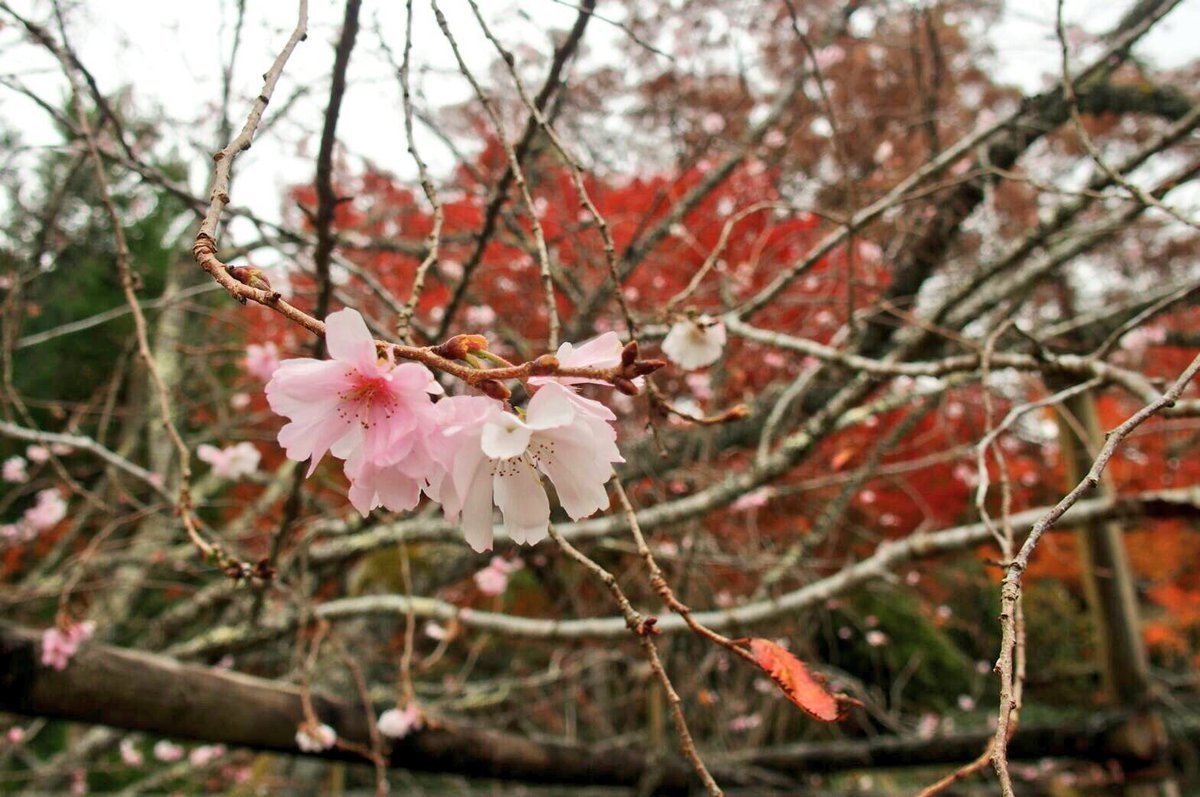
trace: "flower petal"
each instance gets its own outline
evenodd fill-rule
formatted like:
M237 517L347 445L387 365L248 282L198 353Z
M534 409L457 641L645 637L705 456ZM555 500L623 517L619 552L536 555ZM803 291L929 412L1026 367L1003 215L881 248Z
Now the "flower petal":
M499 413L487 421L483 426L481 440L482 451L489 457L496 459L506 459L518 456L526 451L532 432L531 428L511 413Z
M504 526L510 538L518 544L534 544L547 536L550 512L549 502L542 484L532 466L522 460L510 460L502 465L493 479L494 498L504 517Z
M326 342L331 356L334 360L353 365L362 373L375 375L378 371L378 360L374 341L365 322L360 314L352 309L345 309L326 316Z

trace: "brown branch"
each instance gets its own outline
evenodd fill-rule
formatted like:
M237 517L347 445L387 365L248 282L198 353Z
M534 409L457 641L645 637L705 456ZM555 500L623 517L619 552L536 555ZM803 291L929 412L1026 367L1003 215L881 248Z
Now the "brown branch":
M0 623L0 710L19 714L102 724L124 729L299 755L294 736L306 717L299 688L230 671L185 664L166 657L97 644L84 646L62 672L40 665L40 633ZM635 751L613 750L599 751L580 746L540 742L442 719L393 742L387 760L389 767L529 782L635 786L652 766L658 767L660 793L686 793L693 781L688 765L678 760L650 760ZM352 700L338 700L314 693L311 697L315 714L351 745L369 745L371 736L363 707ZM335 748L314 755L331 760L363 761L359 751ZM735 782L747 782L747 777L728 772Z

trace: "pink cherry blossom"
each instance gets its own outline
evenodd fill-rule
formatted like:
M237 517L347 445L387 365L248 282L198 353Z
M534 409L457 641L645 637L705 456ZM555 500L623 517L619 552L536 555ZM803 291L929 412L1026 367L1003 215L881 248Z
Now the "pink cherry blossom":
M257 471L261 455L257 448L250 442L245 441L220 449L207 443L197 447L197 458L211 465L213 475L223 479L236 480Z
M440 485L440 499L448 517L456 518L461 512L466 540L477 552L492 547L492 503L500 508L508 537L520 544L534 544L548 535L550 506L539 474L546 474L555 487L561 506L576 521L608 506L607 483L612 474L612 463L624 461L615 445L614 414L601 404L579 396L567 387L551 382L543 385L528 403L525 420L503 410L498 402L487 400L481 403L472 397L443 401L456 416L445 428L446 444L438 448L448 476Z
M24 728L17 726L12 726L6 733L6 737L9 742L14 745L18 745L24 742L26 735Z
M181 760L184 755L184 748L168 740L160 740L153 746L152 751L155 758L160 761L167 763L173 763Z
M709 401L713 397L711 376L707 373L690 373L685 376L685 381L691 391L694 398L699 401Z
M716 135L723 131L725 127L725 120L719 113L711 112L702 117L701 124L703 130L710 135Z
M295 738L297 745L302 752L316 753L332 748L337 740L337 733L332 727L326 724L321 724L314 727L307 724L298 728Z
M442 478L441 467L429 451L433 443L426 428L413 435L405 455L393 463L383 464L370 460L360 452L353 455L346 461L344 471L351 484L348 497L355 508L365 516L373 509L381 506L391 511L409 511L418 504L422 490L436 496L436 490L428 485L440 483Z
M92 637L95 630L95 624L90 621L72 625L64 630L57 627L48 628L43 633L41 663L45 666L60 671L65 670L70 660L76 653L80 645Z
M777 129L772 129L767 132L762 141L767 147L776 148L783 146L786 142L787 138L783 132Z
M26 452L26 456L31 463L40 464L48 461L50 454L50 450L43 446L34 444L27 447Z
M560 366L566 368L611 368L620 364L623 346L617 333L610 331L578 345L567 342L562 343L555 354ZM534 377L529 379L530 384L538 385L555 382L565 385L594 384L609 384L601 380L578 377Z
M397 739L402 738L415 729L419 729L423 723L422 717L418 708L413 702L402 709L391 708L387 710L379 717L377 725L379 732L385 736Z
M25 511L23 518L26 525L36 531L44 531L52 528L66 516L67 504L56 489L41 490L37 495L35 505Z
M231 395L229 401L231 407L236 410L243 410L250 406L252 399L248 393L242 392L238 392Z
M125 737L119 744L119 753L122 760L127 766L134 767L140 767L144 762L144 758L142 754L138 749L133 739L129 737Z
M510 562L500 557L493 557L489 565L475 574L473 578L480 592L489 596L496 596L504 593L507 588L510 573L523 567L523 563L518 560L514 562Z
M272 341L265 344L249 344L246 349L246 356L243 361L243 365L248 373L258 379L265 381L269 381L280 364L277 345Z
M27 465L26 460L20 456L12 456L4 461L2 467L0 467L0 474L4 481L11 483L23 483L28 480Z
M736 717L727 724L730 730L736 732L744 732L755 728L761 725L762 719L761 715L756 713Z
M844 49L837 45L831 45L818 49L815 54L815 62L819 69L823 71L843 61L846 54Z
M487 305L469 307L466 311L465 316L466 322L471 328L482 329L490 328L494 323L497 317L495 310L491 307Z
M727 336L724 324L707 316L700 316L699 318L682 320L672 326L662 344L662 350L670 360L686 370L691 370L707 366L719 359L723 351Z
M24 522L18 522L0 525L0 543L6 543L11 545L29 541L36 535L36 531L27 526Z
M358 312L348 309L331 314L326 320L326 340L332 359L323 361L309 358L290 359L282 362L265 388L272 411L291 419L279 432L279 440L289 458L299 462L311 458L310 476L327 451L344 460L359 454L380 467L395 463L406 457L416 441L427 432L435 414L428 394L442 392L429 370L413 362L397 365L391 358L380 359L366 324Z
M225 747L222 745L202 745L192 749L188 756L188 760L191 765L197 767L203 767L225 754Z
M873 647L880 647L888 644L889 638L885 632L876 629L866 631L864 637L867 644Z
M732 510L741 512L759 508L766 506L775 493L774 489L770 487L763 487L744 494L734 501L731 507Z

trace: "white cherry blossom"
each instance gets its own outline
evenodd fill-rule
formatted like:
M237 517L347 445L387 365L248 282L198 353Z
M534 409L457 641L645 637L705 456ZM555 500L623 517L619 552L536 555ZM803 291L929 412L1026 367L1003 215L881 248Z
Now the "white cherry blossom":
M662 344L662 350L670 360L686 370L692 370L710 365L721 357L727 338L726 330L723 323L708 316L701 316L695 319L684 319L673 325Z

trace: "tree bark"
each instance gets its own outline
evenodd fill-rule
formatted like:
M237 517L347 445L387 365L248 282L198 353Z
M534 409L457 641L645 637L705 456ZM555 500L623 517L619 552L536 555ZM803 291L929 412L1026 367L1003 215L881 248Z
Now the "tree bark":
M104 725L161 735L299 755L294 735L304 718L299 688L233 672L185 664L165 657L97 644L85 645L61 672L42 666L40 633L0 623L0 711ZM392 743L388 765L409 770L456 773L470 777L549 783L636 786L648 775L658 783L657 793L687 793L694 784L691 769L679 759L649 760L636 751L595 751L582 746L545 743L447 721L431 720L426 727ZM313 693L312 705L320 720L336 729L340 739L369 745L368 723L360 706ZM359 754L335 748L320 754L324 758L366 762ZM732 771L719 774L730 785L749 782L745 776Z

